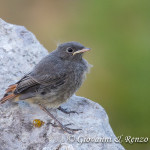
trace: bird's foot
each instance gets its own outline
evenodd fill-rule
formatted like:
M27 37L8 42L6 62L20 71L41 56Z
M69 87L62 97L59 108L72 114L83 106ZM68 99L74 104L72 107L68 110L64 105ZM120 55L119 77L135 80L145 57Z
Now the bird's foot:
M64 113L69 114L73 113L80 114L78 112L74 111L68 111L68 110L63 108L60 106L59 105L58 110L59 110L63 112Z
M61 124L59 120L56 120L58 119L54 117L53 114L50 113L45 107L40 104L39 103L40 108L50 116L55 122L56 123L49 123L54 127L60 127L63 131L68 133L71 134L72 134L76 131L82 130L80 129L73 129L66 127L72 124L67 124L65 125Z
M64 125L59 122L59 124L53 123L49 123L54 127L59 127L65 132L70 134L74 134L75 131L78 131L83 129L73 129L68 127L69 125L73 125L71 124L73 123L67 124Z

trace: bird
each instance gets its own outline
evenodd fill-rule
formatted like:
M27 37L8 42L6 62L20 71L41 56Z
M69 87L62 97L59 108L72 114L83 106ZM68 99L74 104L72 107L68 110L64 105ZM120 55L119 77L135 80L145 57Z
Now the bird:
M91 66L83 56L84 53L90 50L90 48L87 48L78 42L73 41L59 44L55 50L50 53L45 57L28 73L23 76L19 81L15 83L10 85L6 90L6 92L0 102L1 105L7 101L12 101L14 102L23 100L29 103L36 104L52 118L55 122L54 126L60 127L64 132L71 133L81 129L72 129L63 124L56 118L55 118L53 114L48 111L48 108L55 108L60 110L66 113L75 113L75 111L68 112L59 105L64 103L79 89L86 77L86 75L89 71Z

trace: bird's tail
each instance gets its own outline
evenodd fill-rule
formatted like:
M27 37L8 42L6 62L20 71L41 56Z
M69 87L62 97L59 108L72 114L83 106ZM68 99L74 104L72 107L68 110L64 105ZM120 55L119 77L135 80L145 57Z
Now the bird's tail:
M2 104L9 100L11 100L19 96L15 94L14 93L14 92L17 86L17 84L13 84L12 86L11 84L8 88L7 90L6 88L6 92L3 98L1 99L0 100L0 104Z

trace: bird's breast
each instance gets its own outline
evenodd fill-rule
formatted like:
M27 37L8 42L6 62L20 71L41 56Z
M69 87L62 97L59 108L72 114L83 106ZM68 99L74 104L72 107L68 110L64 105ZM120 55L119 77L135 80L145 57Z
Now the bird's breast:
M45 105L46 106L56 107L60 105L66 101L79 89L83 82L86 76L87 70L88 72L88 67L82 64L80 65L75 65L67 68L66 71L66 77L63 83L61 84L57 84L59 85L54 88L50 84L50 86L46 88L42 88L42 90L41 90L36 98L36 102L39 102Z

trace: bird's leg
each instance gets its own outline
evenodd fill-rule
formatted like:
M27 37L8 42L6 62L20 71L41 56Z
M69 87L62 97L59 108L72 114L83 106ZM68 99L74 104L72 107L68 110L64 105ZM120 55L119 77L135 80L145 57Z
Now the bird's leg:
M63 112L64 113L69 114L73 113L77 113L78 115L78 112L74 111L67 111L69 110L62 108L60 105L57 109Z
M67 132L67 133L72 134L74 133L74 131L78 131L82 129L72 129L67 127L67 126L72 124L67 124L67 125L64 125L60 123L59 120L53 116L43 105L39 104L40 108L45 112L46 112L51 118L54 119L55 122L56 122L56 123L52 124L54 127L60 127L64 131ZM58 123L56 124L56 123ZM57 125L57 124L59 124Z

